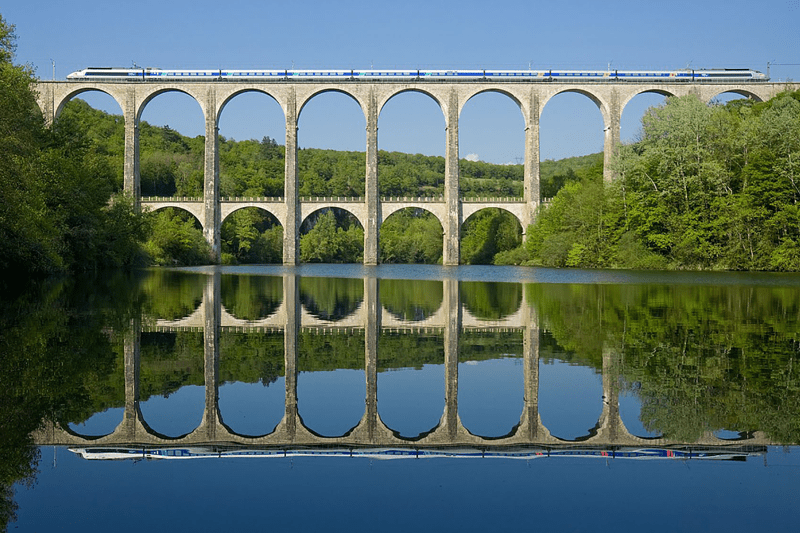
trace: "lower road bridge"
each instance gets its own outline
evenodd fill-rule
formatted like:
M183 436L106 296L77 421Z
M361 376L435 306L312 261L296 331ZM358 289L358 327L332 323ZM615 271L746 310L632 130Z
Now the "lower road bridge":
M121 108L125 126L124 188L136 203L154 209L173 206L185 209L198 218L216 259L220 259L220 234L222 222L233 212L244 207L257 207L272 213L284 228L283 259L284 264L296 264L299 259L299 229L306 217L318 209L336 207L350 211L364 227L364 264L377 264L379 260L379 234L381 223L393 212L406 206L429 210L440 220L443 230L443 264L456 266L460 261L459 238L461 225L473 212L488 207L498 207L514 214L524 230L533 221L540 206L539 167L539 122L542 111L549 100L560 93L573 92L585 95L598 106L604 121L605 180L612 180L609 162L620 142L620 123L623 110L629 101L640 93L656 93L669 96L695 95L707 103L720 94L730 92L763 101L796 86L788 83L730 81L716 79L712 81L640 80L634 82L615 79L602 80L534 81L511 77L479 80L416 79L399 82L369 79L297 80L282 78L271 80L214 80L101 81L89 79L66 81L39 81L36 87L39 105L48 121L54 121L70 99L86 91L101 91L113 97ZM365 196L361 199L300 199L298 192L298 118L305 104L318 94L331 91L341 92L351 97L358 103L366 118ZM393 199L380 197L378 183L378 118L383 107L394 96L407 91L416 91L430 96L439 106L444 116L446 132L444 193L441 199ZM218 124L221 113L228 102L238 94L254 91L270 95L281 106L285 117L285 168L283 197L266 199L224 199L220 197ZM473 97L487 91L505 94L519 106L525 125L525 150L523 197L506 201L495 199L464 199L459 196L459 117L464 105ZM155 96L168 91L184 92L196 100L202 109L205 121L204 187L202 199L142 199L140 186L139 123L144 108Z

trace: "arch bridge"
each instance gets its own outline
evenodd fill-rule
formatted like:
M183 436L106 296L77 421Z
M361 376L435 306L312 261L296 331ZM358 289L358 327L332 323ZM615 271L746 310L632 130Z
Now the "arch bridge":
M124 190L139 205L151 208L178 207L191 213L200 221L215 258L219 261L221 224L228 215L241 208L258 207L274 215L284 228L283 263L291 266L299 261L299 230L305 216L321 208L338 207L353 213L364 229L364 263L370 265L379 263L379 227L391 213L406 207L422 208L439 218L444 234L443 261L444 265L458 265L460 259L459 234L462 223L474 212L487 207L498 207L513 213L524 230L533 221L540 204L539 175L539 121L542 110L549 100L560 93L575 92L587 96L599 107L604 123L604 179L609 182L612 177L609 162L620 142L620 120L626 104L639 93L656 93L669 96L695 95L707 103L720 94L730 92L763 101L795 87L788 83L753 82L749 83L584 81L550 82L510 80L448 80L395 82L357 80L327 81L267 80L249 81L188 81L152 82L40 81L36 86L39 104L47 120L53 122L70 99L86 91L99 91L110 95L121 107L125 125ZM330 91L341 92L353 98L359 105L366 119L365 197L357 199L301 199L298 194L297 135L299 113L315 95ZM446 132L444 197L439 198L380 198L378 184L378 118L382 108L393 97L408 90L427 94L438 104L444 116ZM459 116L466 102L483 92L498 92L510 97L519 107L526 125L523 198L470 200L459 198ZM285 161L284 194L282 198L220 198L218 120L226 104L238 94L253 91L269 95L280 105L285 117ZM145 106L156 96L169 91L183 92L196 100L202 109L205 124L204 189L202 198L147 199L141 197L139 161L139 122Z

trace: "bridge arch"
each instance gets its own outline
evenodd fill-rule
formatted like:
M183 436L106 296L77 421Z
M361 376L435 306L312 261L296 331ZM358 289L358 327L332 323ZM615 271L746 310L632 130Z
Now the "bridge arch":
M300 226L300 241L301 255L309 259L307 250L314 250L310 262L342 262L342 249L338 246L345 244L345 255L350 254L358 255L356 247L360 248L360 256L363 257L365 244L364 239L365 218L363 209L354 211L345 203L337 205L319 205L307 214L303 209L303 217ZM326 224L314 238L323 240L308 248L305 243L312 231L316 231L320 223ZM358 230L354 229L352 225L353 221L358 224L361 234L359 243L352 242L353 234L341 237L340 230L347 232L354 231L358 237ZM338 250L333 248L327 249L316 244L331 244L332 232L335 232L334 244ZM362 217L358 216L357 211L361 211ZM363 203L355 204L363 207Z
M378 113L379 117L386 105L395 97L405 93L417 93L422 94L432 99L439 107L443 114L443 117L445 121L447 120L446 109L446 100L443 95L436 94L439 91L432 90L422 87L402 87L391 92L383 96L378 105Z
M549 102L558 95L568 93L573 93L582 95L586 97L590 100L597 106L601 113L603 118L604 123L608 128L612 118L609 104L607 103L599 93L591 90L579 88L564 87L542 98L540 102L540 114L541 114Z
M193 216L195 220L195 224L200 226L200 229L205 229L203 223L203 205L199 202L184 202L177 199L175 200L154 201L143 204L143 207L154 213L168 209L174 209L185 212Z
M624 114L626 106L637 96L649 94L656 94L666 98L678 96L677 91L670 91L664 88L658 87L659 88L654 87L652 88L642 88L641 90L637 90L625 96L620 102L620 115Z
M521 331L497 332L474 330L466 330L459 336L458 391L458 414L463 426L470 434L487 439L508 437L515 434L523 417L526 393L524 376L522 371L523 335Z
M93 92L98 92L109 96L116 102L120 110L121 116L123 113L125 99L120 96L112 88L102 87L84 86L68 92L61 96L61 97L56 103L54 114L54 118L56 121L61 114L65 106L68 102L84 93Z
M366 108L363 101L356 92L347 87L326 86L314 87L305 99L298 95L297 136L297 175L298 191L301 196L323 196L364 197L366 188L365 177L366 155L362 158L358 153L364 153L363 136L360 143L356 139L366 131ZM313 159L310 152L299 148L301 144L304 149L314 148L347 152L349 156L333 165L328 153L316 153ZM354 135L342 135L343 130Z
M335 93L342 94L349 97L358 105L362 112L365 122L366 120L366 105L355 91L335 85L331 85L329 86L315 87L312 92L300 100L298 102L297 112L298 120L306 106L310 102L316 97L328 93Z
M233 210L222 222L220 228L222 263L247 264L281 263L284 226L280 219L263 205L235 205Z
M488 206L482 203L473 205L477 208L469 216L465 211L460 233L461 253L461 262L465 264L492 264L496 254L514 249L521 245L524 232L522 225L522 218L509 209L497 206Z
M642 119L648 112L648 110L665 105L666 99L677 96L677 92L667 90L663 88L641 88L643 89L634 91L624 97L620 103L620 141L624 143L635 142L642 130Z
M204 100L200 94L196 94L194 90L190 86L186 87L182 85L165 85L154 86L144 85L148 90L143 96L135 111L136 123L138 124L141 120L142 115L147 105L160 95L167 93L174 92L185 94L194 100L200 107L204 120L208 119L209 111Z
M441 262L442 258L444 242L444 225L437 215L425 208L405 207L392 210L389 215L384 217L380 225L381 238L379 244L380 263L400 263L435 264ZM412 240L407 238L413 236Z
M757 86L748 86L718 87L701 87L700 98L704 103L709 104L715 99L722 95L731 93L759 102L767 101L773 94L767 91L765 87Z
M416 209L425 211L435 216L443 228L444 226L444 216L441 209L437 209L433 206L429 205L424 202L417 202L412 199L407 201L399 202L386 202L381 211L381 225L391 216L399 211L406 209Z
M386 197L395 197L408 194L420 197L439 197L444 195L445 169L445 158L447 147L447 118L442 97L434 91L418 87L400 87L382 95L377 107L377 121L376 126L378 195ZM423 172L408 173L403 167L421 154L442 159L432 159L432 165ZM382 205L385 220L387 205Z
M221 224L224 224L225 222L231 215L244 209L254 208L264 212L273 217L282 227L285 214L285 206L275 205L266 205L262 202L254 200L252 201L244 200L244 201L228 206L223 206L221 216Z
M478 203L464 203L462 206L462 214L463 220L462 225L466 223L471 217L481 211L488 209L497 209L509 213L514 217L521 227L523 223L523 215L522 211L525 207L517 204L511 205L505 205L501 202L493 202L490 198L485 201Z
M228 94L222 94L222 101L218 103L216 114L217 121L219 121L223 111L228 104L237 97L244 94L253 93L265 95L271 99L280 106L284 116L284 123L285 121L286 111L280 100L273 92L266 88L258 87L245 87L241 88L238 88Z
M459 118L459 194L462 198L491 197L501 197L523 199L525 195L525 168L527 132L527 123L522 102L512 92L492 87L475 91L461 106ZM491 163L495 170L491 172L485 163Z
M487 87L481 87L463 95L459 100L459 116L460 116L465 106L476 97L488 93L495 93L500 94L509 98L519 107L524 120L525 116L525 106L523 103L523 98L515 93L515 91L511 88L506 88L498 86L489 86Z

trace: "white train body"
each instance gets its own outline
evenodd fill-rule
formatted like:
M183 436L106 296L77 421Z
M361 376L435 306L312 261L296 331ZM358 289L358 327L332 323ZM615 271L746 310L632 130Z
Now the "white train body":
M154 68L124 68L92 67L68 74L67 80L130 81L245 81L249 80L302 81L344 80L395 81L454 80L474 81L483 80L510 80L550 82L570 81L675 82L761 82L769 80L766 75L758 71L747 69L720 69L657 71L611 70L604 71L596 70L243 70L226 69L210 70L195 69L169 70Z

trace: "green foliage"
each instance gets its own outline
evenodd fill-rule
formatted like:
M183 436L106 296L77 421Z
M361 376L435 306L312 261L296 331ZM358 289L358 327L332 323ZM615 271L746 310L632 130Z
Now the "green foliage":
M602 266L606 263L611 252L608 247L610 228L606 209L605 192L602 182L593 181L569 183L563 188L549 206L541 211L537 221L528 231L527 247L528 255L534 259L534 264L559 267L570 266Z
M256 208L245 208L237 211L228 216L222 226L221 231L223 262L227 264L250 263L281 263L283 251L283 229L273 217L265 212Z
M284 193L284 147L278 145L276 141L268 137L264 137L260 142L255 140L238 141L230 140L221 137L219 145L220 159L220 192L223 197L282 197Z
M514 314L519 308L522 301L522 289L521 285L514 283L482 282L469 282L465 281L460 284L460 294L465 308L475 317L481 319L499 319Z
M363 262L363 252L364 232L354 219L343 217L343 223L339 223L332 209L326 209L317 217L312 228L300 237L300 257L302 262L339 263L358 262Z
M465 264L492 264L497 253L510 251L517 248L521 243L521 227L515 216L509 212L496 208L488 208L480 211L470 217L463 225L461 245L461 262Z
M259 276L223 275L221 281L222 303L227 312L239 319L250 320L257 320L269 317L277 311L283 298L283 286L281 277Z
M302 304L311 314L319 319L333 321L342 319L353 313L363 300L364 288L362 279L348 278L333 278L301 277L300 282L300 300Z
M381 226L380 233L380 262L385 263L417 263L432 264L441 263L443 247L443 232L442 227L435 215L427 211L418 209L406 208L394 213L385 220Z
M175 320L189 316L197 310L202 302L206 280L206 276L199 274L192 274L184 272L178 272L167 269L150 269L144 273L138 284L137 288L141 295L142 301L142 308L148 316L157 319Z
M106 279L82 275L82 279L56 279L15 285L5 290L0 301L0 530L5 530L8 523L14 520L16 506L11 499L14 484L29 485L34 481L39 455L31 434L46 421L79 422L109 406L120 405L125 401L121 378L121 351L110 338L108 328L130 322L130 312L136 313L136 305L131 300L129 290L105 292L118 286Z
M11 275L45 274L69 269L80 270L136 265L142 260L139 245L147 232L147 218L135 213L132 203L119 197L110 202L112 194L119 190L114 168L95 150L82 124L74 114L65 113L52 128L46 128L32 90L33 74L28 68L12 65L14 41L13 28L0 19L0 160L0 269Z
M151 238L145 243L144 249L154 264L165 266L177 266L207 264L211 262L209 246L205 239L201 230L196 227L196 220L189 214L181 210L170 208L165 208L153 214L153 221Z
M576 285L533 284L527 286L527 300L536 311L540 324L569 355L568 360L621 374L622 388L642 401L641 419L646 429L679 440L694 442L706 432L724 429L744 432L763 431L778 442L795 443L800 441L800 369L796 363L799 354L800 295L796 287L719 286L707 285Z
M540 163L540 194L542 198L553 198L566 184L592 178L599 172L602 176L604 153L597 153L584 156L571 157L555 161L551 160L545 160Z
M387 309L393 315L403 320L409 320L420 321L433 315L439 310L443 302L443 285L441 281L427 280L417 280L413 282L405 280L381 279L379 284L381 305Z
M565 186L538 216L536 224L529 229L527 247L530 264L554 266L699 269L800 270L800 183L798 177L800 154L800 103L796 95L785 94L765 103L736 103L725 106L705 106L695 97L670 98L664 106L650 110L644 118L641 140L633 145L621 146L613 168L618 177L610 186L602 187L597 179L586 176Z

